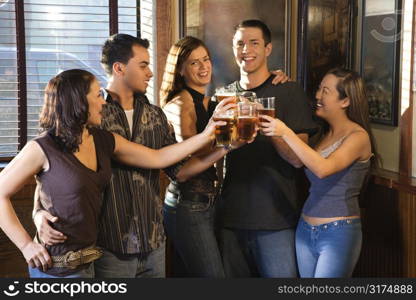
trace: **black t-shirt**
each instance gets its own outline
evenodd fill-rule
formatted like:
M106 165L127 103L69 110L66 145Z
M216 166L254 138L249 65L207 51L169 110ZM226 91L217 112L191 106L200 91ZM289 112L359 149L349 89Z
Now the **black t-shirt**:
M259 230L279 230L294 227L298 220L300 211L297 202L297 196L295 178L295 168L291 165L278 154L269 138L264 136L259 133L254 142L229 153L226 158L226 173L223 185L221 201L219 207L222 225L229 228ZM276 97L276 116L296 133L305 133L312 134L316 129L316 125L312 119L312 111L308 100L302 89L294 82L275 85L271 83L274 76L270 76L264 83L249 91L254 91L258 97ZM229 85L238 91L244 91L237 81Z

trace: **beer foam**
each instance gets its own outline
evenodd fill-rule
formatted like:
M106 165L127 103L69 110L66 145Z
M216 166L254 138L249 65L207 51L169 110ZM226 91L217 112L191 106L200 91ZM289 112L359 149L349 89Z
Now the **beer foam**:
M236 96L236 93L234 92L219 92L215 94L215 96L219 96L230 97Z
M257 117L255 116L238 116L238 119L257 119Z

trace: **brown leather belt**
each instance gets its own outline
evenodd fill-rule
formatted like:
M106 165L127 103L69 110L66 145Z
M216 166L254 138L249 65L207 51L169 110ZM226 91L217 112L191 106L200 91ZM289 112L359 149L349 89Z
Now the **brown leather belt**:
M53 267L74 269L81 265L91 262L99 258L103 255L103 251L97 247L93 246L89 247L75 251L69 251L63 255L57 256L51 256L52 261L53 263Z

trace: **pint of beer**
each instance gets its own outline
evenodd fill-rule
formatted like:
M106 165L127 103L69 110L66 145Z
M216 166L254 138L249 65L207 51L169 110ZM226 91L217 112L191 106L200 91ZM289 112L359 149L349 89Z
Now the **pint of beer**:
M237 95L236 91L231 88L226 87L222 87L222 88L217 89L215 93L215 97L218 103L222 101L224 99L230 97L234 97L236 103L238 101L237 99Z
M267 97L265 98L257 98L256 101L258 103L257 112L258 110L258 115L267 115L273 118L275 118L276 117L275 112L275 97Z
M221 126L216 126L215 133L216 143L217 147L226 147L230 146L233 140L233 137L235 129L235 122L234 111L232 110L228 110L228 111L215 114L213 117L214 121L222 121L226 122L226 124Z
M220 94L216 93L215 96L216 98L218 103L225 99L225 98L234 97L235 100L233 101L237 102L237 100L236 93L225 93L225 92Z
M238 139L241 140L247 141L253 138L258 120L257 114L256 103L248 102L238 102L238 110L237 129Z

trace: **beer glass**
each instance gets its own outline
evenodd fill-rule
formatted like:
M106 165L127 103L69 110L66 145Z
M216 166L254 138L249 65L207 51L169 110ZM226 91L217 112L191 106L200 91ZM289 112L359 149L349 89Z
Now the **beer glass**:
M241 140L247 141L252 139L255 132L257 121L258 123L257 110L257 105L256 103L245 101L247 102L239 102L237 111L238 115L237 124L237 131L238 139Z
M231 88L223 87L221 88L216 90L215 95L216 100L218 103L222 101L224 99L230 97L235 97L235 102L237 102L237 94L235 90Z
M240 92L238 93L238 97L240 102L254 102L257 97L256 93L251 91L243 91L245 92Z
M235 111L233 110L229 110L222 112L218 112L214 114L213 119L215 121L223 121L227 123L224 125L219 126L217 125L215 130L215 134L216 142L217 147L226 147L226 148L230 146L233 140L233 137L235 129Z
M257 97L256 102L259 103L257 110L258 111L258 115L267 115L273 118L275 118L276 117L275 112L275 97L267 97L263 98L258 98ZM263 121L267 121L265 120L263 119Z

